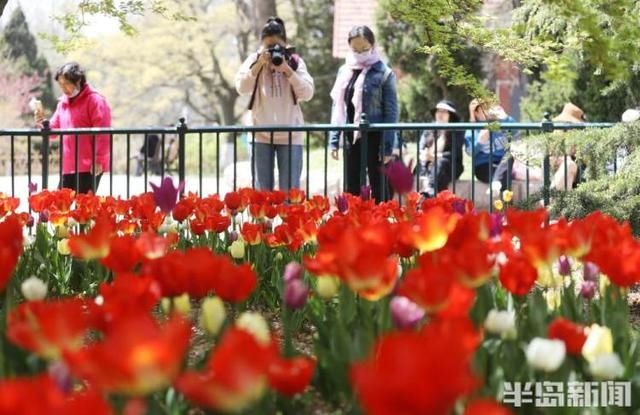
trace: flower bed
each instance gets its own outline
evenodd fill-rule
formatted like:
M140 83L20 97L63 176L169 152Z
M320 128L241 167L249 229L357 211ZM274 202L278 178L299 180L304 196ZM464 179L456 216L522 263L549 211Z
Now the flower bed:
M585 399L584 385L606 394L594 406L625 409L638 397L638 340L630 325L626 293L640 278L640 247L627 226L597 212L581 220L549 222L545 211L523 212L498 205L499 213L475 212L473 205L446 192L422 203L417 194L407 194L402 207L395 201L377 205L366 197L339 196L334 204L319 195L307 200L303 192L261 192L245 189L221 197L188 195L177 202L178 190L169 179L149 193L123 200L72 193L67 190L36 192L28 198L32 213L14 213L19 201L0 195L0 286L4 292L0 317L4 328L0 357L0 413L128 413L184 414L203 410L250 413L312 413L329 408L373 414L490 414L531 413L533 407L556 406L564 414L594 405ZM581 384L583 401L578 401L576 387Z

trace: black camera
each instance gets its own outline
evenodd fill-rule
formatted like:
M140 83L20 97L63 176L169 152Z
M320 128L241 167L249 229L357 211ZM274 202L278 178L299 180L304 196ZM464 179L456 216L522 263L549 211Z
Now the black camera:
M277 44L267 49L271 57L271 61L273 65L277 66L281 65L285 61L289 62L290 58L295 52L295 47L284 47L279 44Z

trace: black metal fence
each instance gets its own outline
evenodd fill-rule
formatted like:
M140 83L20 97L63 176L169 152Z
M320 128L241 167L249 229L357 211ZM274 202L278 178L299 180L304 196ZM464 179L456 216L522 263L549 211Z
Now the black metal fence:
M63 147L56 138L66 136L75 138L75 172L79 162L79 137L90 137L93 143L92 177L96 178L96 136L108 135L111 158L108 179L109 196L117 193L128 198L132 195L131 182L131 160L136 160L139 174L144 176L144 192L148 190L148 182L152 174L163 178L168 174L176 173L179 181L185 181L188 163L197 167L197 191L200 195L222 192L221 181L221 140L232 146L232 185L226 190L235 190L238 186L238 138L245 135L251 154L255 154L256 134L261 133L270 135L272 144L276 133L288 133L288 142L292 145L294 133L302 133L304 137L305 190L308 197L312 193L310 185L313 175L314 185L317 180L310 167L313 146L315 165L321 157L323 186L319 193L329 196L329 168L330 132L352 133L359 131L364 143L371 132L395 131L400 144L396 155L403 160L408 152L414 155L417 167L414 172L416 191L422 190L422 178L425 172L420 168L419 136L425 131L471 131L473 147L477 133L484 129L490 129L489 154L491 160L494 146L494 133L506 130L509 141L516 140L525 135L562 130L611 127L609 123L558 124L547 121L536 123L452 123L446 124L426 123L370 124L365 121L359 125L336 126L319 125L258 127L238 126L188 127L182 118L176 126L153 128L103 128L50 130L46 121L42 129L0 130L0 143L9 141L8 165L4 177L10 176L10 188L0 188L0 192L15 195L25 190L16 188L16 159L24 160L23 153L17 148L16 141L26 137L26 172L28 184L37 176L43 189L50 188L51 168L51 160L58 158L58 177L62 180L63 168ZM121 150L123 145L125 152L125 190L121 189L122 183L116 183L114 189L114 148ZM539 185L543 191L545 205L549 202L550 174L550 155L544 153L542 170L544 178ZM379 151L381 159L384 155L384 140L380 140L381 144L379 149L363 147L360 159L360 182L365 184L367 151ZM143 137L145 150L132 159L132 137ZM203 149L205 140L213 140L215 148L215 162L205 157ZM34 173L33 154L34 138L38 139L38 157L40 161L40 175ZM470 181L470 191L464 196L476 201L477 183L472 170ZM256 157L250 157L251 187L256 187ZM149 154L149 139L155 135L159 151L155 154ZM527 165L525 185L527 198L530 194L529 165ZM488 186L488 209L492 210L493 188ZM565 186L567 190L567 154L564 153ZM475 149L471 147L471 167L475 165ZM342 190L344 190L345 157L340 157L343 162ZM381 189L387 189L386 177L381 175ZM454 178L450 189L456 194L458 184ZM436 160L435 165L437 169L438 140L434 140ZM187 154L187 146L194 148L195 143L195 154ZM211 182L205 185L204 178L215 180L215 187ZM512 181L508 178L507 188L511 189ZM289 169L289 183L291 183L291 169ZM451 165L452 171L456 165L455 161ZM57 149L52 150L53 144L57 144ZM76 186L79 179L76 172ZM508 151L506 157L512 157ZM8 186L4 181L2 187Z

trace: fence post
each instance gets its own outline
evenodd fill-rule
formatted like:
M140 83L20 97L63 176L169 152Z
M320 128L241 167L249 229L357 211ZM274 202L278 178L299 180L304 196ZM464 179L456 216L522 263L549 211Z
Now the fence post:
M548 146L545 146L545 151L543 161L543 202L545 207L549 205L550 201L550 158ZM550 119L550 112L545 112L541 125L543 133L551 133L554 129L552 121Z
M184 117L179 118L179 125L177 126L178 140L178 167L179 183L185 182L185 172L186 168L185 161L185 141L186 133L188 128ZM184 193L184 187L181 193L181 197Z
M48 189L49 162L49 143L50 121L45 119L42 123L42 143L41 147L42 157L42 190Z
M368 142L368 136L369 122L366 113L362 113L359 126L360 138L361 142L360 163L360 188L366 185L366 177ZM375 184L369 184L373 187Z

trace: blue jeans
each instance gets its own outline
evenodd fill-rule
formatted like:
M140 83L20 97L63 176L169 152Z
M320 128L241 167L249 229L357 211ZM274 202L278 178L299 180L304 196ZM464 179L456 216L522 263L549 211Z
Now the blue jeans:
M299 188L302 171L303 157L303 145L274 145L267 143L260 143L256 142L254 155L256 188L260 190L274 190L274 159L277 158L277 162L279 174L279 190L286 191L292 188Z

